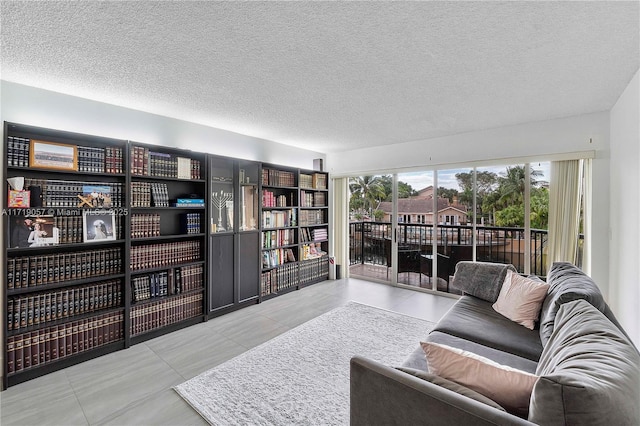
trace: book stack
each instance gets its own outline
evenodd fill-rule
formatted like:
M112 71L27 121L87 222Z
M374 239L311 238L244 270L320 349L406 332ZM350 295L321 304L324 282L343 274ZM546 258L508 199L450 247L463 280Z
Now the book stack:
M160 236L160 214L140 214L136 213L131 216L131 238L144 238Z
M186 213L181 215L182 227L182 233L189 235L197 234L201 233L201 217L200 213Z
M123 161L123 153L122 148L116 147L105 147L105 172L111 174L124 174Z
M294 244L295 242L295 229L282 229L280 230L266 231L262 232L262 248L265 249L279 247Z
M185 241L147 245L131 246L130 270L140 270L193 262L201 259L200 241L195 240Z
M147 148L134 145L131 149L131 171L133 175L184 179L201 179L201 165L199 160L175 156L170 154L159 152L152 152Z
M132 278L132 293L133 303L159 297L178 294L203 288L203 265L190 265L182 267Z
M266 250L262 252L262 268L266 269L274 267L290 262L294 262L296 261L294 253L292 249L288 248L281 248L277 249Z
M201 292L196 294L176 296L168 299L161 299L155 302L132 306L131 314L130 331L131 336L136 336L144 333L150 331L202 315L203 311L203 296Z
M76 280L99 276L118 274L122 272L121 252L119 248L109 248L105 249L43 255L26 256L7 259L7 283L8 289L32 287L66 281Z
M175 203L174 204L175 207L180 207L185 208L183 207L204 208L205 206L205 200L202 198L177 198Z
M300 260L306 260L313 259L327 254L321 248L320 243L312 243L310 244L303 244L300 248Z
M323 241L328 239L328 229L326 228L314 228L312 234L313 232L313 240L316 241Z
M317 225L326 223L324 219L324 214L323 210L300 210L300 225L303 226Z
M114 312L43 328L33 331L16 334L7 337L7 360L8 374L15 373L88 351L98 347L122 340L124 329L123 325L124 315L121 311Z
M29 167L29 161L30 139L21 137L7 136L7 164L11 167Z
M131 207L151 207L151 183L147 182L131 182Z
M276 269L270 269L272 270L262 272L261 277L261 295L265 296L279 292L296 286L298 282L298 269L297 264L293 263L286 264Z
M63 180L48 180L25 178L25 187L40 187L42 200L41 198L42 207L65 208L71 208L78 207L82 201L77 197L80 195L90 201L92 192L97 189L100 189L102 200L100 205L96 204L91 207L123 207L124 198L123 187L123 183L106 182L67 181ZM86 204L82 207L88 207Z
M302 188L307 188L312 189L313 187L313 176L308 174L302 174L302 172L299 176L299 186Z
M317 189L326 190L327 188L327 178L325 174L319 173L314 173L313 176L312 184L312 188Z
M290 210L276 211L263 211L262 215L263 221L263 228L291 227L296 226L296 209L288 209Z
M149 185L151 185L151 196L153 203L155 207L169 207L169 202L168 187L166 183L161 183L153 182Z
M328 256L322 256L317 258L300 262L299 267L299 275L300 283L303 284L316 281L324 280L328 278L329 268Z
M291 187L295 187L295 173L287 171L264 168L262 171L262 184L268 186Z
M79 172L98 173L105 173L105 149L101 147L93 147L77 146L77 163Z
M13 297L8 298L8 330L19 330L53 321L100 310L121 306L122 300L122 284L120 280L110 280L44 293L39 293Z

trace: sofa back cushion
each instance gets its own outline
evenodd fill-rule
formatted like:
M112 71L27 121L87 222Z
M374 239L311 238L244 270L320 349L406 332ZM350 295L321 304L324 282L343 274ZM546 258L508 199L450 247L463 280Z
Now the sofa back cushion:
M607 306L599 289L591 278L573 264L566 262L554 262L548 274L547 281L550 286L546 297L543 303L540 315L540 336L542 344L546 344L554 329L555 319L558 311L562 304L579 299L585 300L601 312L604 312Z
M532 392L529 414L529 420L540 425L582 424L640 425L640 356L626 336L598 310L583 299L562 304L556 316L554 330L541 356L536 373L539 377Z
M483 262L462 261L457 264L451 286L456 289L494 304L497 299L508 270L517 272L513 265Z

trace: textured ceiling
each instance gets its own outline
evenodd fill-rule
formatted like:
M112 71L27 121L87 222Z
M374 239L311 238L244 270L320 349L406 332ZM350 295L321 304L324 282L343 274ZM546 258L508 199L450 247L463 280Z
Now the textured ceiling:
M606 110L611 108L639 67L639 2L166 2L144 1L116 2L16 2L2 0L2 79L191 121L325 153L417 140L469 131Z

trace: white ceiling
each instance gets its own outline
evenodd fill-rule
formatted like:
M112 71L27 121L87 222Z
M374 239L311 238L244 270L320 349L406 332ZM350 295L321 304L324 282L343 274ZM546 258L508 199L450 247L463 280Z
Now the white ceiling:
M611 108L639 67L639 2L191 2L19 2L1 1L2 79L204 124L320 152L328 152L426 139L445 135L606 110Z

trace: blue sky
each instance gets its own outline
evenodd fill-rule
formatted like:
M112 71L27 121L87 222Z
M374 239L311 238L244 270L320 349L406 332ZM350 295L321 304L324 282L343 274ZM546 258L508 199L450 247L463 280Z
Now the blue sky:
M419 190L433 184L433 171L426 171L424 172L418 172L402 173L397 176L399 180L408 184L415 190ZM461 172L471 172L473 168L457 168L459 169L438 170L438 187L445 187L460 190L455 175ZM543 176L538 179L549 181L550 171L550 162L542 162L540 163L532 163L533 168L542 172ZM499 175L503 174L507 166L491 166L489 167L479 167L477 171L491 171Z

